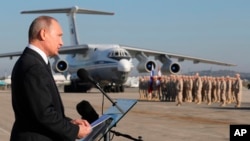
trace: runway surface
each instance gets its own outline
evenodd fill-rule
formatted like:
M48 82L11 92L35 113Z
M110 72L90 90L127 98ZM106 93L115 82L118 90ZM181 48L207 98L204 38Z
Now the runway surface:
M198 105L194 103L183 103L183 106L178 107L175 102L158 102L138 101L136 105L126 115L117 125L113 130L129 135L137 139L140 135L144 141L151 141L155 140L160 141L201 141L229 141L229 124L250 124L250 90L243 88L242 105L240 108L234 108L234 104L227 105L224 107L220 107L220 103L214 103L208 106L204 103ZM100 115L102 112L102 104L103 96L99 91L95 89L88 93L61 93L66 115L72 118L80 118L80 116L77 112L75 106L82 100L88 100ZM8 141L14 119L13 111L11 105L11 98L10 91L0 91L0 135L1 141ZM127 88L125 93L109 93L108 95L114 100L118 98L134 99L138 99L138 88ZM129 139L119 136L114 136L113 141L128 141ZM104 111L112 105L104 96Z

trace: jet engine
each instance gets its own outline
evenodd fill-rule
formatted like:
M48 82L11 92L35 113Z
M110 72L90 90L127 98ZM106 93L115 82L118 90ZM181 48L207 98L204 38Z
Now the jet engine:
M54 72L59 73L61 73L67 71L68 67L68 63L66 61L62 60L59 59L59 60L54 61L53 65L52 66L52 67L54 71Z
M137 70L141 73L146 72L150 72L152 70L152 66L153 66L155 70L156 66L156 65L155 61L149 60L151 61L145 60L144 61L140 61L137 67Z
M179 72L181 68L181 67L178 63L170 61L168 62L163 64L161 68L161 72L164 74L175 74L179 73Z

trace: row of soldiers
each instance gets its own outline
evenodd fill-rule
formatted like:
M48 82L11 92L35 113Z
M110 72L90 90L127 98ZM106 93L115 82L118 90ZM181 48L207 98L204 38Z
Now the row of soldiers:
M214 102L220 102L222 106L232 103L236 103L235 107L240 107L241 101L242 85L242 81L240 77L240 74L236 74L235 77L224 76L220 77L204 76L199 76L199 72L192 76L180 75L160 76L145 76L139 78L139 95L140 99L167 101L176 101L178 107L184 102L194 102L198 104L205 101L209 105Z

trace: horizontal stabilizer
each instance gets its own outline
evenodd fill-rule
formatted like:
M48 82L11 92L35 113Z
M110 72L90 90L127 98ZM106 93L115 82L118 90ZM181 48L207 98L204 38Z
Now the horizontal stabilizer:
M21 14L34 14L49 13L73 13L86 14L90 14L105 15L114 15L114 13L112 12L107 12L101 11L91 10L79 8L78 6L75 6L70 8L66 8L50 9L36 10L22 11Z

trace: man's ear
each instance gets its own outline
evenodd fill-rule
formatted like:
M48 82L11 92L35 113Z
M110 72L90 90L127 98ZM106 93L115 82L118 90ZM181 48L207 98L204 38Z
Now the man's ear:
M46 30L45 29L41 29L39 32L38 38L43 41L45 40L46 34Z

